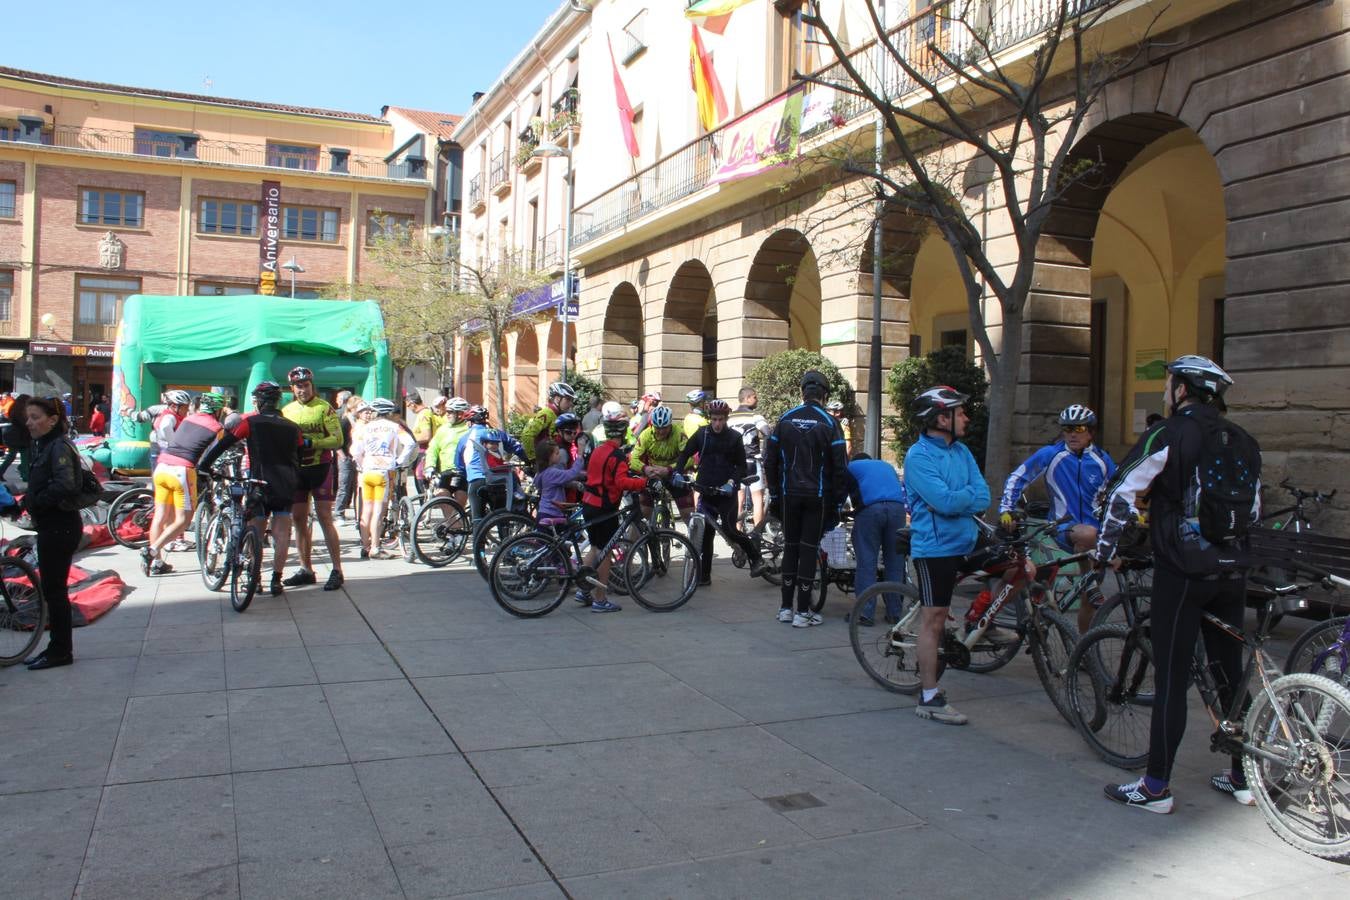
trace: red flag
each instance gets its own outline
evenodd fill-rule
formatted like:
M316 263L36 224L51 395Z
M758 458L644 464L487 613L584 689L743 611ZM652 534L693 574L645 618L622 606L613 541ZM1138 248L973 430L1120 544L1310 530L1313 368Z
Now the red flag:
M697 26L691 25L692 37L690 51L691 76L697 99L698 118L706 131L713 131L718 123L727 117L727 105L710 56L703 46Z
M607 36L613 69L613 76L617 107L626 146L630 155L635 158L640 155L637 139L633 126L634 112L622 80L612 47L612 43Z

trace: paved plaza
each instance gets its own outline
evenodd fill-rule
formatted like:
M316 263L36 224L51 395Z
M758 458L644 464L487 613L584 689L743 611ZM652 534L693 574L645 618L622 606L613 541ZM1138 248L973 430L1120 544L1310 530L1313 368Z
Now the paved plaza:
M461 564L441 572L396 561L349 563L346 590L292 589L283 600L260 596L243 615L203 588L190 554L171 555L182 574L144 579L126 549L106 549L82 557L85 568L117 568L133 588L118 609L75 635L76 665L38 674L16 667L0 672L0 833L7 835L0 863L6 896L31 898L314 897L755 897L1012 896L1045 897L1343 897L1350 893L1350 868L1310 858L1280 843L1257 813L1209 790L1207 777L1222 762L1207 752L1207 726L1197 707L1176 773L1177 812L1168 818L1116 807L1102 797L1101 786L1122 774L1097 760L1051 708L1025 655L995 675L948 674L943 684L972 724L959 729L917 719L911 700L871 683L851 654L841 599L831 600L822 627L799 630L775 622L776 592L727 567L682 610L659 616L627 603L622 614L596 615L568 603L542 620L516 620L495 607L481 578Z

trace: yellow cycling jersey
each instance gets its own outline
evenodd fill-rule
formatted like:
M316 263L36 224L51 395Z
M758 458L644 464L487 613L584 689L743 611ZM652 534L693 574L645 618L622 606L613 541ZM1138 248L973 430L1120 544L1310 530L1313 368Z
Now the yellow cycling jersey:
M676 429L671 428L668 437L661 439L656 436L657 429L649 426L638 435L635 448L630 455L630 467L633 472L641 473L643 466L650 465L669 467L673 466L687 439Z
M701 412L695 410L687 414L683 421L683 433L686 439L691 437L702 427L709 424L709 419Z

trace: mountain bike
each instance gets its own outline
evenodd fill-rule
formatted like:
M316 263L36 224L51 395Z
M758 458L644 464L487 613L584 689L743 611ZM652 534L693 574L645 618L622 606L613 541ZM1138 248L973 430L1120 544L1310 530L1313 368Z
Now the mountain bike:
M444 567L456 559L462 554L472 535L472 529L468 515L464 508L450 496L439 496L428 499L417 508L411 527L411 541L415 558L434 568Z
M119 545L132 549L139 549L149 545L149 533L155 509L153 486L147 484L123 492L109 505L106 523L112 537Z
M733 565L736 564L735 554L742 553L730 536L728 529L733 527L712 518L700 498L688 524L689 539L701 554L706 529L712 527L733 549ZM757 534L753 532L744 535L760 552L765 564L762 576L768 583L778 586L782 583L780 564L782 550L781 529L779 529L776 547L772 540L772 533L762 530ZM737 488L733 481L720 486L696 485L701 495L735 496ZM766 534L770 539L766 544Z
M1350 688L1350 617L1342 615L1332 617L1309 628L1300 635L1291 648L1283 668L1286 673L1304 672L1324 675ZM1326 571L1341 574L1350 573L1350 540L1309 532L1304 532L1298 536L1295 550L1279 554L1286 557L1295 556ZM1282 531L1280 540L1287 540L1290 532Z
M223 575L221 583L229 581L231 604L238 613L245 611L255 595L261 581L262 539L260 531L252 521L266 516L263 495L267 482L217 471L213 476L229 486L229 501L214 521L220 522L225 534L225 545L220 565Z
M1334 860L1350 856L1350 689L1320 674L1282 674L1263 648L1277 616L1307 608L1309 602L1299 594L1316 585L1350 587L1350 580L1313 572L1313 581L1265 584L1272 595L1263 606L1256 630L1250 636L1206 612L1203 620L1223 636L1241 643L1248 653L1243 675L1227 710L1221 707L1215 674L1206 662L1203 637L1197 642L1190 672L1215 729L1210 741L1213 753L1241 756L1247 783L1269 827L1288 843L1312 855ZM1091 629L1074 649L1067 672L1067 687L1080 736L1103 760L1125 769L1139 769L1147 763L1152 710L1155 700L1149 618L1146 614L1134 626L1106 625ZM1250 692L1251 704L1244 717L1243 710Z
M36 650L48 623L49 614L39 575L34 567L14 552L0 553L0 666L10 666L25 660Z

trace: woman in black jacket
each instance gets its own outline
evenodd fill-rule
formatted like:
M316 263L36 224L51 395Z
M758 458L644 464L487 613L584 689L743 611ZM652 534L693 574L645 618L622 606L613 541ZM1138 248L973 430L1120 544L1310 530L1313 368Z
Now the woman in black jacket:
M6 417L8 425L4 430L4 440L7 450L6 456L0 464L0 479L15 459L21 455L19 471L21 480L27 481L29 467L27 463L29 456L30 438L25 419L25 411L30 398L25 394L20 394L14 400Z
M23 506L30 514L37 536L37 547L40 579L50 614L50 636L47 648L27 662L31 671L70 665L73 661L72 616L67 584L73 557L80 543L83 528L78 506L82 477L82 466L76 449L66 437L67 422L62 403L55 399L31 399L25 413L28 431L32 438L29 487L23 498Z

